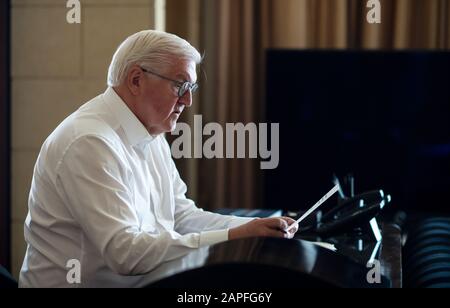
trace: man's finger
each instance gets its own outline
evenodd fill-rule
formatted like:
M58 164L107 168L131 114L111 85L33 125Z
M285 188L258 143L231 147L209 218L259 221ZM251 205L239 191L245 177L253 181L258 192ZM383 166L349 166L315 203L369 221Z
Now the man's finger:
M281 217L279 218L272 218L269 220L267 225L271 228L275 229L279 229L283 230L287 228L288 226L285 220L284 221Z
M287 232L290 234L295 235L297 233L298 229L297 228L293 229L295 228L291 229Z
M267 236L271 237L280 238L287 238L288 234L281 231L278 231L273 229L269 229L267 232Z
M282 216L284 217L280 217L288 223L288 225L294 224L292 223L295 223L295 220L289 217L286 217Z
M297 232L299 227L298 224L297 225L294 221L294 226L288 231L292 233L293 233Z

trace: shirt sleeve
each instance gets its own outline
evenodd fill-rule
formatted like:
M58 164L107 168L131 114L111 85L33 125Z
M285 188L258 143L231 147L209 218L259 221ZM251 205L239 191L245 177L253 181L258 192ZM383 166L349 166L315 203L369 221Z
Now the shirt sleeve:
M254 219L255 218L247 218L218 214L203 210L198 208L193 201L186 197L187 187L180 177L179 173L170 154L170 148L166 140L163 138L165 143L166 155L171 170L175 202L175 227L176 231L182 234L185 234L193 232L200 232L200 242L215 243L228 240L228 229L236 227L246 223ZM214 233L211 233L212 230L218 230Z
M63 158L56 167L56 188L68 209L88 239L99 251L110 268L117 273L125 275L135 275L149 272L161 263L178 258L203 245L207 245L215 241L223 239L224 234L216 231L208 232L204 234L194 233L182 235L174 231L170 231L159 234L151 234L140 230L138 218L133 208L133 197L128 184L133 175L126 162L122 159L118 149L113 147L108 141L99 136L84 136L73 142L66 151Z

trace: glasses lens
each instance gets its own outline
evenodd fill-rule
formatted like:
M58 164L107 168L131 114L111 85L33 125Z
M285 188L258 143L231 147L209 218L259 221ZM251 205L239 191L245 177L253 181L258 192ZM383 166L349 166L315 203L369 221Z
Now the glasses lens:
M180 97L184 96L184 95L188 89L189 88L189 84L185 82L179 89L178 96Z
M185 82L180 88L178 93L179 97L180 97L184 96L186 92L190 90L192 92L190 93L194 93L197 90L198 86L197 84L192 84L192 86L189 82Z

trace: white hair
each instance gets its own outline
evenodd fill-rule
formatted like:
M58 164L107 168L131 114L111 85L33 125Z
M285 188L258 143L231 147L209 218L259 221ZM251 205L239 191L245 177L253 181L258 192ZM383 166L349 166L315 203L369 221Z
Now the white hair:
M133 65L138 65L150 69L163 70L168 68L173 62L173 57L184 60L193 61L198 64L203 60L198 51L187 41L173 34L154 30L144 30L128 37L118 48L115 53L109 66L107 84L111 87L119 86L124 82L129 71Z

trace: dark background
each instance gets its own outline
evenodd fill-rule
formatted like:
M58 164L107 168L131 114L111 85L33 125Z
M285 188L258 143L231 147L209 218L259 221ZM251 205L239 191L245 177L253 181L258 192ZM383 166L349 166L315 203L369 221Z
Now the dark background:
M265 207L282 207L288 209L305 209L311 206L332 187L332 176L335 172L341 178L348 173L355 175L355 193L373 189L383 189L393 197L392 208L399 209L449 213L450 161L450 53L417 51L399 52L270 50L267 55L267 122L280 122L280 163L278 169L265 171Z
M9 78L10 74L10 56L9 45L10 37L9 0L0 1L0 264L10 269L10 179L10 84Z

